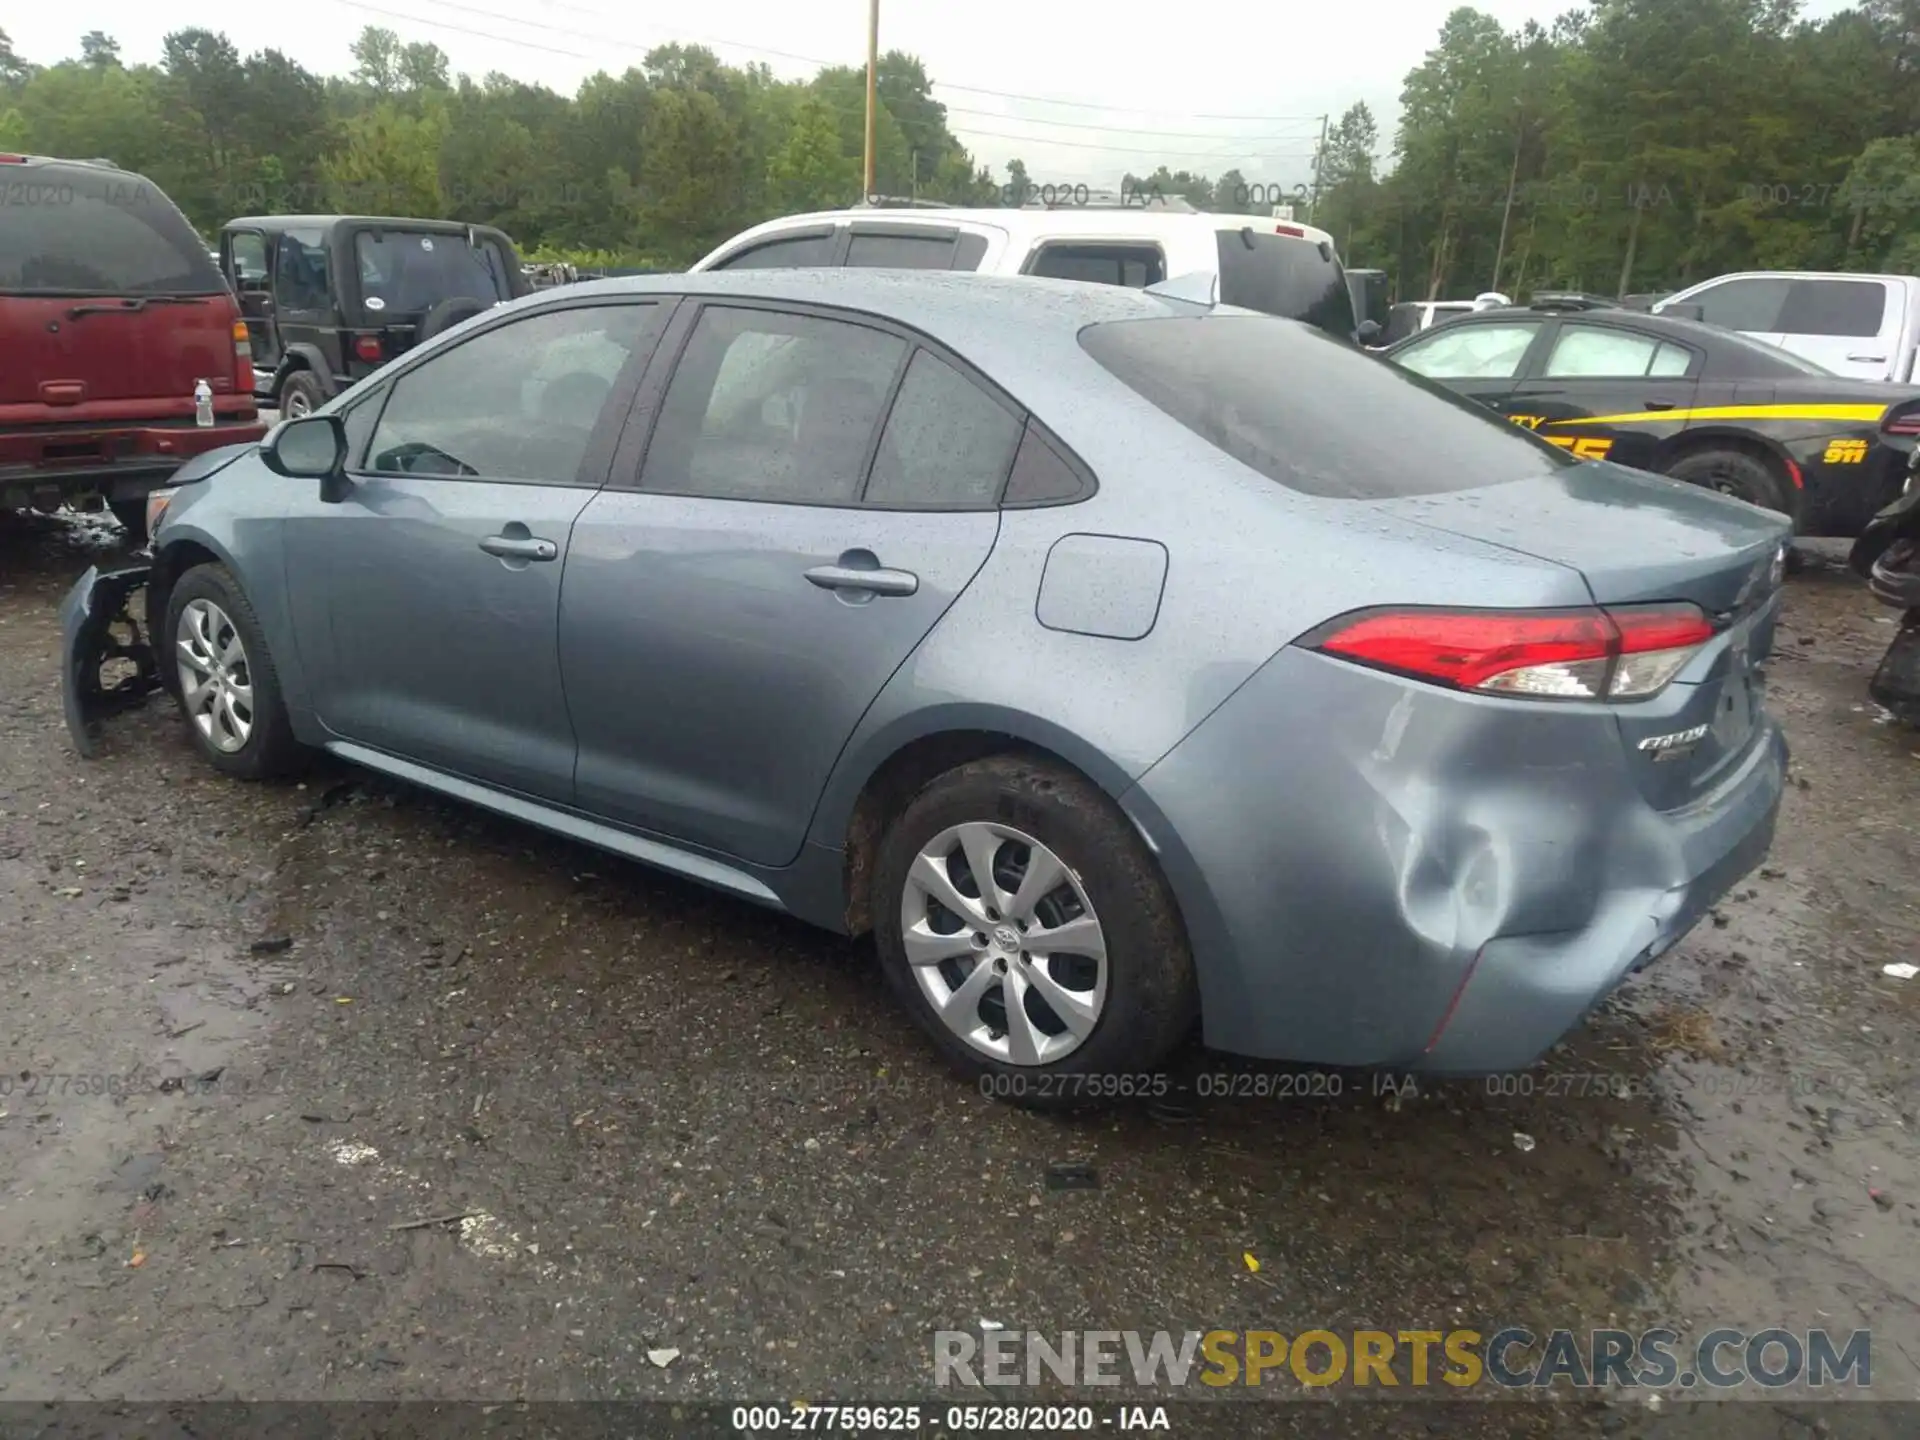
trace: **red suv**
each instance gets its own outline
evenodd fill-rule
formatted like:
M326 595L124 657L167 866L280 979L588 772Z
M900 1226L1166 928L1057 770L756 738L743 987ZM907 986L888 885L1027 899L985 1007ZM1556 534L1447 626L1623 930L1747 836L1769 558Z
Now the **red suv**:
M235 300L208 249L173 203L153 183L104 161L78 161L0 153L0 508L108 507L137 540L145 540L145 499L188 458L222 445L258 440L265 432L256 405L247 332Z

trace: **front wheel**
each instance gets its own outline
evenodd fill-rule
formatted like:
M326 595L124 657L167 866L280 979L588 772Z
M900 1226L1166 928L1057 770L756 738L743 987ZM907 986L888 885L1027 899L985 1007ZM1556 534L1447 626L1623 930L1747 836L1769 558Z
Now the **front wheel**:
M303 757L286 713L277 672L251 603L227 568L210 562L190 569L176 582L169 596L162 665L172 662L177 674L176 697L198 750L219 771L238 778L261 779L294 771Z
M880 960L890 985L950 1062L987 1090L1033 1106L1072 1108L1139 1093L1187 1033L1198 1010L1191 957L1174 898L1137 833L1104 795L1077 774L1044 762L1004 755L961 766L931 783L890 826L881 843L871 901Z
M318 377L306 370L293 370L283 379L279 396L279 408L283 419L295 419L310 414L326 402L327 398L324 387Z

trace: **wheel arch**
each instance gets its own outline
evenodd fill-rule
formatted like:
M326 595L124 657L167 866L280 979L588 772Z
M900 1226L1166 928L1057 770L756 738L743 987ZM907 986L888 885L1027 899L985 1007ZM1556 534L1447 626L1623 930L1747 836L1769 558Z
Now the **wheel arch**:
M300 342L285 348L273 384L272 398L277 407L286 378L298 371L310 372L318 380L326 398L332 398L337 392L329 365L322 351L316 346L307 342Z
M1798 531L1806 511L1804 480L1800 467L1780 442L1754 431L1712 424L1701 427L1690 427L1666 441L1656 455L1660 473L1667 473L1678 461L1709 450L1732 450L1751 456L1772 468L1780 479L1783 490L1793 503L1792 518Z
M816 844L842 851L843 896L848 933L857 937L872 929L867 890L874 860L886 826L932 780L958 766L994 755L1021 754L1055 763L1087 780L1109 798L1123 817L1118 801L1136 778L1123 766L1061 726L1029 714L991 706L953 705L915 714L875 733L842 759L816 813L810 836Z

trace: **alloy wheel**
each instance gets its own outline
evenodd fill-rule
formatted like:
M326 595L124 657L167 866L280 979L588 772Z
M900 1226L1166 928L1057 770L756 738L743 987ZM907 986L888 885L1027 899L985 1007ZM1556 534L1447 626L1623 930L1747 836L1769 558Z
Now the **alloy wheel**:
M1041 842L1011 827L989 821L950 826L925 845L910 867L901 901L901 932L905 953L921 992L950 1030L977 1052L1003 1063L1031 1067L1056 1062L1080 1047L1098 1024L1107 995L1108 967L1104 931L1078 876Z
M231 754L243 748L251 735L255 718L250 664L241 637L229 616L212 600L196 598L183 607L175 634L182 706L203 737L218 751Z

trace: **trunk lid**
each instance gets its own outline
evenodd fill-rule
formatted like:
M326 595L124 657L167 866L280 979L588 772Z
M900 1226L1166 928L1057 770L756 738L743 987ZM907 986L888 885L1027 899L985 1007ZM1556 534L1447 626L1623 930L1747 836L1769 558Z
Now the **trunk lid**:
M96 164L30 161L17 177L23 193L44 203L10 205L0 233L0 350L10 362L0 367L0 424L192 419L194 382L204 378L218 397L235 395L237 306L203 243L165 195L141 177Z
M1703 489L1600 461L1551 472L1538 479L1384 502L1379 507L1397 516L1567 566L1581 574L1596 603L1607 607L1689 600L1706 611L1718 629L1669 686L1650 699L1610 705L1635 780L1648 802L1664 810L1698 801L1747 755L1763 733L1764 665L1772 650L1782 579L1782 548L1792 532L1785 517Z

